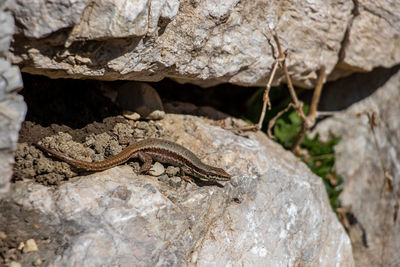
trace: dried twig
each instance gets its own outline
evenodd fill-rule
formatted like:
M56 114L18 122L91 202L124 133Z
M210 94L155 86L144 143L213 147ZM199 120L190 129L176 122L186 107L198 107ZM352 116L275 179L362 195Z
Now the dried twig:
M313 96L309 114L306 116L303 111L303 105L299 101L297 96L290 76L287 67L285 60L286 58L286 53L284 53L280 44L279 39L275 32L273 35L278 51L281 66L284 72L292 102L284 111L288 111L289 107L293 107L302 121L301 129L292 147L292 151L297 154L299 154L299 150L298 148L303 139L305 132L314 126L316 119L318 115L317 111L317 107L319 102L326 70L324 66L319 70L319 73L317 83ZM285 112L281 112L270 121L268 128L268 134L271 138L271 130L277 118Z
M292 106L293 108L293 103L289 103L287 107L279 112L279 113L270 120L268 124L267 134L269 138L273 139L274 137L271 132L272 129L275 124L276 120L289 110Z
M311 119L315 120L317 116L317 108L320 98L322 90L323 84L324 79L326 70L325 66L322 66L318 74L318 78L315 90L314 91L309 113L308 118ZM313 124L315 123L314 121Z
M275 49L268 38L267 38L272 50L275 61L271 71L271 73L264 92L263 99L263 105L259 120L256 125L250 125L239 128L242 130L261 130L267 107L267 105L269 110L271 106L269 95L270 88L278 67L278 64L283 70L292 101L286 108L278 113L274 118L270 120L268 125L267 134L270 138L273 138L271 131L277 119L290 109L290 107L293 107L302 121L301 131L299 133L292 147L292 151L298 154L298 148L307 130L314 126L317 116L318 116L317 109L322 89L323 82L325 77L325 68L324 66L320 69L317 83L313 96L309 114L307 117L303 111L303 104L298 99L290 76L287 68L286 61L287 53L283 51L277 34L273 31L272 35L279 55L275 56Z
M276 43L278 50L279 56L282 60L281 62L281 66L284 72L287 84L294 106L293 106L296 111L297 111L299 116L304 120L305 118L304 112L303 112L301 104L299 102L293 86L293 84L290 75L289 75L286 63L286 52L284 53L282 49L280 44L279 39L276 33L275 34L274 32L273 37Z
M269 97L269 93L273 79L275 75L279 62L278 60L275 60L268 83L267 82L266 88L264 92L263 99L263 104L262 111L260 116L259 121L257 125L258 130L260 130L262 128L262 124L264 120L266 111L267 104L269 110L271 109L271 105Z
M301 152L300 151L299 146L301 143L308 128L306 122L306 120L303 120L301 125L301 129L296 138L296 139L291 148L291 151L296 155L300 155Z
M261 113L259 119L258 123L254 125L250 125L239 128L246 131L251 130L259 131L262 127L262 124L264 120L266 112L267 107L267 105L269 110L271 109L271 105L269 97L269 94L273 80L275 76L278 66L282 64L286 57L279 55L278 58L275 54L275 49L269 38L265 35L266 38L271 47L272 53L272 55L274 59L275 60L264 92L263 97L263 104Z
M293 145L292 146L292 150L297 156L300 152L298 148L303 139L304 136L307 130L308 130L314 126L318 114L317 111L317 107L319 102L322 89L323 83L325 76L325 70L326 70L324 66L322 66L319 72L317 83L316 87L313 94L312 101L310 107L310 111L307 117L302 117L301 114L305 115L304 114L302 110L302 106L303 105L299 104L301 112L300 115L298 110L299 115L302 119L302 126L300 131Z

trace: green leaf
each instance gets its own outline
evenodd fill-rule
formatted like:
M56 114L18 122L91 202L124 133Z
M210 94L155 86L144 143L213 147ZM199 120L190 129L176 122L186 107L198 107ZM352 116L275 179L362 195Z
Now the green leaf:
M343 178L332 170L335 163L334 147L340 142L341 138L337 136L330 135L328 141L322 142L318 133L312 137L305 135L305 136L301 144L301 148L306 151L307 157L301 156L302 159L315 174L321 177L328 195L332 209L336 212L336 210L340 205L339 196L342 191L339 187L343 182ZM301 119L297 114L295 110L291 109L287 112L276 121L274 129L275 140L286 148L290 148L294 142L301 128ZM308 106L304 105L303 109L306 115L308 111ZM333 180L327 179L328 175Z

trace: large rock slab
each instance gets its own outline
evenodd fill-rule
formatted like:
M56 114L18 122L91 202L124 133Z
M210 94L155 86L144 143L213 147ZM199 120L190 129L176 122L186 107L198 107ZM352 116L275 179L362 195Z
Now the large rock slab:
M170 266L196 265L201 266L251 266L353 266L350 242L348 236L332 211L320 178L315 176L301 161L261 134L250 133L245 137L223 129L211 121L189 116L167 115L160 123L164 131L172 133L168 138L188 147L207 163L220 166L233 175L232 180L219 186L190 184L183 186L173 186L155 177L135 174L129 166L119 166L106 171L72 179L56 187L48 187L27 180L15 183L7 201L0 204L12 211L10 216L15 216L15 204L20 214L31 213L31 219L16 221L14 227L18 229L35 229L34 236L40 250L22 258L21 263L37 258L46 258L46 264L54 266L94 265L111 266L121 265ZM40 224L34 218L41 217Z
M394 1L373 1L363 0L358 2L355 11L356 15L353 20L346 39L346 43L343 51L344 57L341 63L347 67L353 69L362 66L362 70L369 71L378 66L389 68L399 63L400 53L400 49L398 44L400 41L400 2Z
M399 266L400 262L399 252L400 248L400 221L398 217L399 207L400 181L400 171L399 167L400 155L400 103L400 66L388 70L380 69L369 74L352 77L340 83L338 88L332 88L332 94L340 94L340 89L360 88L359 93L367 91L371 95L354 104L344 111L324 121L317 126L317 131L324 136L330 133L342 136L342 140L336 147L336 170L344 179L344 189L340 197L341 203L347 211L348 229L352 244L356 266ZM376 146L374 137L365 114L358 117L357 113L376 112L377 124L374 128L379 149ZM393 193L384 189L385 182L382 162L393 179Z
M324 64L334 80L355 71L368 71L377 66L391 67L400 61L399 36L400 9L391 7L394 1L380 1L379 5L372 1L331 0L327 1L281 1L245 0L216 1L212 0L197 1L159 0L123 1L108 0L96 1L79 0L75 1L49 1L41 0L33 4L29 1L18 1L18 5L12 8L15 18L18 22L17 33L9 58L22 67L22 71L51 77L88 78L111 80L126 79L130 80L157 81L165 77L173 78L182 82L191 82L206 86L226 82L242 85L264 86L271 70L273 61L271 45L267 41L272 40L270 29L275 29L279 35L283 48L288 50L288 66L296 85L308 87L313 85L316 79L316 71ZM278 73L275 82L281 82L284 74Z
M21 123L25 117L26 109L26 105L23 100L23 97L17 94L17 91L22 88L22 80L19 68L10 64L5 58L5 55L8 51L14 30L14 21L11 14L6 8L14 5L14 1L8 0L0 4L0 196L7 191L9 187L9 183L12 173L12 168L14 161L14 157L13 152L15 151L18 138L18 133Z

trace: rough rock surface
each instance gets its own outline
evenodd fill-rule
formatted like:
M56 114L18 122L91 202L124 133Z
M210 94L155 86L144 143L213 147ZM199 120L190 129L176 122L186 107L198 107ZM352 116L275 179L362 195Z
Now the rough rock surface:
M378 66L389 68L399 63L400 55L400 49L399 45L400 41L400 2L396 1L375 1L359 0L355 11L356 15L353 20L346 39L346 43L343 49L343 55L344 57L340 63L342 68L355 69L359 68L364 71L369 71Z
M19 1L13 10L19 28L9 57L15 63L21 64L22 71L51 77L88 78L111 80L123 79L149 81L157 81L167 76L183 82L191 82L207 86L227 82L243 85L264 86L273 64L272 50L268 42L271 37L269 28L277 30L283 47L289 52L288 65L296 85L309 87L316 81L316 71L324 64L333 79L357 71L368 71L377 66L391 67L400 61L399 37L400 5L388 0L376 2L371 0L357 1L346 0L288 1L239 0L219 1L212 0L194 1L162 0L121 1L110 0L94 1L81 0L73 1L49 1L41 0L32 5L31 1ZM282 73L278 72L276 82L283 79Z
M400 106L399 102L400 96L400 65L390 70L384 70L374 71L362 80L349 78L347 84L341 83L340 87L348 89L352 87L367 88L372 84L376 86L376 91L365 99L351 106L346 110L320 123L316 129L324 136L330 132L341 136L342 140L336 147L336 170L344 179L344 190L340 196L341 203L347 210L347 216L350 224L348 229L353 247L353 253L356 266L400 266L400 260L400 219L398 218L400 190L400 170L399 166L400 158ZM376 112L378 125L374 129L381 152L376 147L373 134L369 126L365 115L358 118L356 113L365 112ZM393 192L384 190L384 179L382 161L393 179Z
M14 21L12 15L7 9L7 7L11 7L14 3L14 1L5 1L0 4L0 196L9 189L9 183L12 173L12 165L14 161L13 151L15 151L18 138L18 133L21 123L25 117L26 109L26 105L23 100L23 96L17 95L16 91L22 88L22 81L20 72L18 67L11 65L5 58L5 54L7 53L12 37L14 26Z
M20 181L15 183L6 203L0 203L2 208L16 209L21 213L32 212L28 220L15 221L17 229L35 229L34 237L40 251L30 253L25 257L44 259L52 266L96 265L109 266L114 265L179 266L189 264L204 266L250 265L255 266L354 266L349 238L330 207L323 184L307 167L291 154L261 134L250 133L245 137L223 129L211 121L189 116L169 115L159 122L165 131L172 134L167 138L188 147L207 163L225 168L233 176L232 180L220 186L191 184L173 187L154 177L135 174L129 166L119 166L106 171L71 179L56 187L49 187L30 181ZM38 225L35 220L39 215L41 219Z

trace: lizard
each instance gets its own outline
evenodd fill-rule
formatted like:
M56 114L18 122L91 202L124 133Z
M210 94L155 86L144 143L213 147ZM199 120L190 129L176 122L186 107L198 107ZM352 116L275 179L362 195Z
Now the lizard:
M161 139L150 138L135 142L129 145L120 153L102 161L98 162L88 162L71 158L66 156L59 152L50 149L40 144L34 144L39 148L50 155L71 165L76 168L91 171L102 171L124 163L133 158L139 158L143 163L142 167L140 168L139 173L146 172L151 168L151 164L153 160L179 167L186 174L202 180L215 182L218 181L228 181L233 177L221 168L208 165L204 163L192 152L179 144L169 141Z

